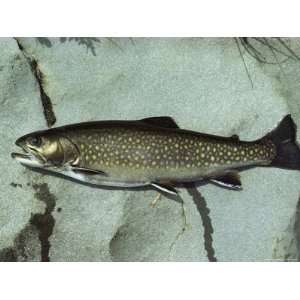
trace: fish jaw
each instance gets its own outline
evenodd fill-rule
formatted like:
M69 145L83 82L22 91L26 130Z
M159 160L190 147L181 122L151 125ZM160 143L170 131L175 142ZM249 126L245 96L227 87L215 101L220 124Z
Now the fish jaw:
M34 153L33 150L34 149L30 149L26 146L25 142L24 137L20 137L15 143L16 145L22 149L23 153L17 153L15 152L11 153L11 157L23 165L31 167L41 168L45 168L47 165L46 161L35 151Z
M13 152L15 153L11 153L11 157L23 165L31 167L44 168L45 166L45 164L39 160L33 155L29 153L17 153Z

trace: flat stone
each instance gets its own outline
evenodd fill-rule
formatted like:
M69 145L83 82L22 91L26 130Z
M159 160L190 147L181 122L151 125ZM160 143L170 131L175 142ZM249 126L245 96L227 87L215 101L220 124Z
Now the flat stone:
M203 261L216 259L222 261L256 261L285 260L287 254L294 258L298 257L298 241L293 230L296 207L299 196L299 172L270 168L257 168L240 173L244 190L240 192L226 190L211 184L198 186L200 193L196 201L183 187L179 192L184 204L162 197L155 208L149 206L158 193L151 189L135 191L93 188L56 177L38 174L19 165L9 158L17 137L34 130L46 128L38 84L27 61L36 60L41 75L43 90L51 100L57 121L54 126L93 120L134 119L165 115L172 116L181 128L225 136L236 134L243 140L258 139L274 128L285 114L291 113L298 126L300 121L299 95L300 73L294 61L290 60L278 65L267 65L259 63L242 49L251 81L246 73L244 64L234 39L168 38L72 39L21 38L19 42L22 52L14 39L1 40L0 73L0 101L5 110L1 110L0 121L6 130L0 134L4 147L1 157L5 171L0 178L1 185L0 216L1 227L0 247L5 255L21 260L19 253L15 251L16 238L29 221L31 214L52 220L50 234L44 241L40 232L46 232L46 227L37 229L35 237L37 253L45 254L48 246L50 261ZM48 205L32 186L47 184L47 193L55 198L55 207L47 214ZM40 259L33 249L27 256L29 260ZM294 241L292 247L281 246L280 240ZM271 51L264 54L274 60Z
M30 185L35 175L27 170L23 168L12 160L10 155L13 150L15 140L24 133L39 129L44 124L44 120L40 106L39 99L39 92L35 80L28 63L19 49L15 40L1 38L0 43L0 103L1 107L0 114L1 163L0 190L0 256L1 260L16 258L19 257L20 249L14 249L20 244L20 236L23 230L28 227L31 215L43 211L44 205L34 197L34 191ZM27 234L32 236L30 229Z

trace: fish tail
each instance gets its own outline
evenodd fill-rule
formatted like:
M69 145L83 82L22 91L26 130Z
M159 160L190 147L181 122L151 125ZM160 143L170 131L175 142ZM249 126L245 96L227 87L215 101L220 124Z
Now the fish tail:
M276 149L276 154L275 158L271 162L270 166L275 166L280 168L300 170L300 149L296 141L296 126L290 115L286 115L275 129L266 135L262 140L271 140L274 145L275 145Z

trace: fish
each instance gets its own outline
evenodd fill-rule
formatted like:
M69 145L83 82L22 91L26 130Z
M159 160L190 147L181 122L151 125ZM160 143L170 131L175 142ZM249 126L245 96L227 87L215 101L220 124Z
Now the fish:
M235 190L242 190L239 172L252 167L263 166L275 167L293 170L300 170L300 150L296 140L296 126L290 115L286 115L276 128L261 138L253 141L241 141L237 135L227 137L219 136L181 129L173 119L167 116L155 117L132 121L128 120L112 121L99 121L80 123L38 131L24 135L16 140L15 144L22 149L22 153L13 152L11 156L21 164L29 167L43 169L62 174L80 181L100 186L107 186L128 188L150 186L157 189L163 193L178 195L177 185L193 182L212 182L218 185Z

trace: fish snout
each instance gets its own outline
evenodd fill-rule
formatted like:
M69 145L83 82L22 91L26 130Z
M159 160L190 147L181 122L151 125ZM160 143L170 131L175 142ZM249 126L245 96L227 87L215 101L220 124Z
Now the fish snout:
M24 148L24 147L26 144L26 140L25 136L23 136L19 138L15 141L15 145L19 147Z

